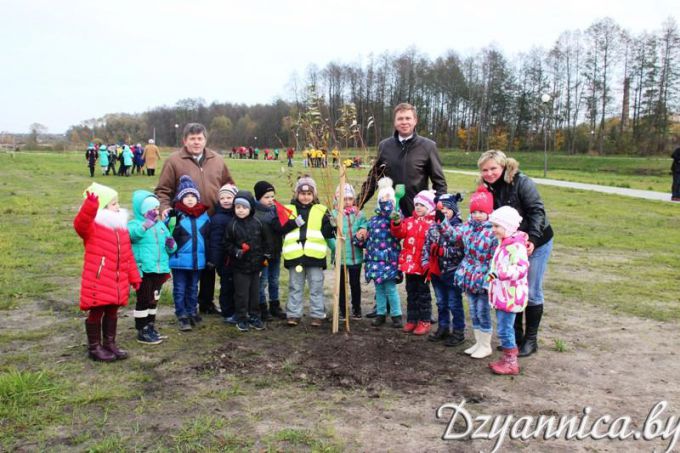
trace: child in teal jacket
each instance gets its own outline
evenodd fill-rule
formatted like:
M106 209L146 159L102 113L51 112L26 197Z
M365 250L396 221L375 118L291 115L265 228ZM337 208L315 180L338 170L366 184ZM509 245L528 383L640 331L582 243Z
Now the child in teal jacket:
M133 193L132 200L134 218L128 224L132 247L138 269L142 277L141 287L137 291L137 300L134 312L135 326L138 331L137 341L144 344L159 344L162 340L154 324L162 285L170 277L169 255L176 250L176 244L170 232L165 224L159 221L159 199L152 193L145 190L138 190Z
M356 236L361 242L366 238L367 226L366 219L355 204L355 189L347 182L342 193L344 199L344 209L342 233L345 240L341 263L334 263L341 266L341 282L346 280L345 271L346 267L349 280L351 294L352 316L357 319L362 317L361 306L361 285L360 281L363 258L363 250L357 246L353 240ZM345 290L346 284L341 284L340 289L340 317L347 317L347 308ZM330 239L328 243L331 250L331 260L335 260L336 239ZM339 186L335 194L336 205L341 194ZM333 218L337 218L338 212L335 208L332 213Z

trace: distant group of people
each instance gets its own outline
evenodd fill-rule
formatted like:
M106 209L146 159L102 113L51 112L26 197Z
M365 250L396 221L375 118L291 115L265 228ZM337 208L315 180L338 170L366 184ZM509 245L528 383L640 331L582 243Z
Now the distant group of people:
M519 170L519 164L499 151L487 151L479 158L480 184L470 201L470 215L463 221L458 205L463 196L448 192L435 142L415 133L417 119L414 106L400 103L395 109L395 135L380 142L378 155L359 194L349 183L336 188L333 208L320 204L316 181L307 174L297 179L291 201L285 205L278 202L275 187L268 181L258 181L251 191L237 187L222 157L206 147L206 127L193 122L184 128L184 147L167 158L154 193L138 190L132 195L133 221L122 215L115 190L95 183L86 190L85 199L73 225L86 244L81 293L81 309L90 311L86 323L90 358L111 361L128 356L115 343L117 307L127 304L130 285L138 293L134 314L138 342L157 345L163 339L154 324L162 285L172 275L175 313L179 330L187 332L204 322L200 314L218 314L241 332L266 329L266 322L280 317L292 328L302 322L305 295L308 291L310 326L319 327L328 316L324 296L324 270L336 245L338 205L343 204L341 231L346 243L340 254L343 277L350 281L351 314L345 305L345 290L341 289L341 317L362 318L360 273L376 286L372 325L379 329L391 317L391 325L408 334L427 336L431 341L457 347L466 340L462 293L468 298L474 344L464 352L474 358L491 356L491 308L495 310L502 357L489 365L496 374L519 374L518 358L537 352L537 334L543 312L543 277L551 251L553 233L535 184ZM288 299L285 307L280 303L278 286L280 264L289 271ZM404 280L407 294L405 324L396 285ZM438 311L437 329L431 332L432 306L430 282L434 288ZM219 311L213 304L216 271L220 277ZM366 216L362 211L376 190L378 201Z
M268 148L261 150L257 147L253 148L252 146L249 147L241 146L239 147L233 147L228 151L229 158L250 159L259 160L261 155L263 156L263 160L279 160L280 150L281 149L277 148L272 149Z
M90 143L86 149L85 156L91 177L94 177L97 160L103 176L113 175L124 176L129 176L133 174L146 174L149 176L154 176L156 167L160 159L160 150L155 144L153 139L150 139L148 145L142 149L140 142L132 146L122 142L117 144Z

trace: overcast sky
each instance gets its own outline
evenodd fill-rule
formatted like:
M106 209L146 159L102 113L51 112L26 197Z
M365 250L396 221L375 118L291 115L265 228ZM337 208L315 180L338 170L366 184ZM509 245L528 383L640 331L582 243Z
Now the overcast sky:
M598 19L608 16L633 33L658 30L667 17L680 18L680 0L565 0L558 2L534 0L471 0L467 1L439 0L406 1L402 0L287 1L129 0L103 1L67 0L0 0L0 131L27 132L31 122L46 124L49 132L60 133L86 119L117 112L141 112L159 105L174 105L178 99L203 97L207 102L267 103L278 97L288 98L286 88L294 71L302 77L310 63L322 68L330 61L347 62L364 61L369 54L404 50L413 45L432 59L452 48L465 56L493 43L509 56L536 47L550 47L562 31L584 29Z

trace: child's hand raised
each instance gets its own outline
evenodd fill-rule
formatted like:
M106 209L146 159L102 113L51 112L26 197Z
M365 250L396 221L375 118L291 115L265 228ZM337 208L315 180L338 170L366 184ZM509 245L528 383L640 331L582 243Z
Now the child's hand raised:
M90 202L95 202L98 206L99 204L99 197L94 193L87 191L86 194L86 199Z

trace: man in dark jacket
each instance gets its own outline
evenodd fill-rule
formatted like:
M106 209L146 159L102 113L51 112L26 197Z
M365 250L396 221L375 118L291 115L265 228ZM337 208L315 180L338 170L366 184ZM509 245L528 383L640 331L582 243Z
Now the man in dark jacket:
M412 214L414 207L413 199L418 192L429 188L429 181L432 181L432 187L439 196L447 192L447 184L442 168L440 157L434 141L417 135L416 131L417 119L415 108L411 105L406 103L401 103L394 108L394 135L381 141L378 148L378 157L370 171L368 176L362 187L359 203L360 209L370 200L376 189L378 180L384 176L389 176L396 184L405 184L405 194L400 203L401 213L407 216Z
M680 201L680 147L675 149L672 155L673 160L671 168L671 172L673 177L672 190L672 201Z

